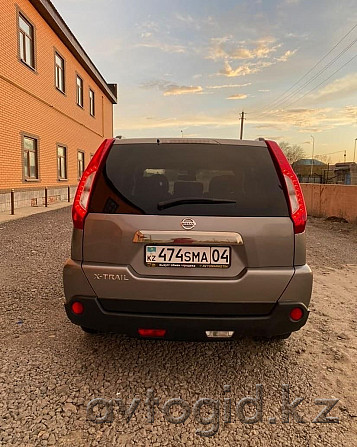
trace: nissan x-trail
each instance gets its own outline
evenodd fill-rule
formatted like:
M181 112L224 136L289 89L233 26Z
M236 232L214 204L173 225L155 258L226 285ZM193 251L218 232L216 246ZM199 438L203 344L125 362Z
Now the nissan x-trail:
M276 142L263 140L176 139L106 139L92 158L79 183L73 206L73 230L71 256L64 268L65 309L70 320L88 332L116 332L148 338L204 340L217 339L230 339L241 336L286 337L306 324L312 285L312 273L306 262L305 234L306 212L303 195L297 177Z

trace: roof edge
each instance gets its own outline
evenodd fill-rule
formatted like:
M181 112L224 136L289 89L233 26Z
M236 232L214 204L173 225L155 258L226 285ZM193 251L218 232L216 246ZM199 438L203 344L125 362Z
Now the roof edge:
M117 104L117 84L107 84L107 83L87 54L70 29L67 25L50 0L29 0L32 5L61 40L75 56L107 97L113 104Z
M247 146L262 147L266 147L266 143L262 141L233 139L211 138L159 138L125 138L115 137L115 144L181 144L201 144L224 145Z

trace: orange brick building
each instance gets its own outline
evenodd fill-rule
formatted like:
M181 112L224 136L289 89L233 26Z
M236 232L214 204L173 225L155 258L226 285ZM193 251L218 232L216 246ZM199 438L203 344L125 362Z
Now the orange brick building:
M113 105L117 100L117 84L108 85L49 0L0 0L1 21L0 26L0 192L5 192L12 188L18 191L41 189L45 187L53 187L76 185L83 170L104 138L113 137Z

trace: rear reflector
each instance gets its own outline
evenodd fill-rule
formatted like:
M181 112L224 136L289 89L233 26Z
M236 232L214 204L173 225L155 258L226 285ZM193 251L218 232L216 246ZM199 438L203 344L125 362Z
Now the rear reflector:
M84 307L82 303L80 302L73 302L71 306L73 313L79 315L83 313L84 309Z
M164 337L166 333L166 329L151 329L139 328L138 331L139 335L143 337Z
M285 192L289 202L290 214L294 228L294 233L296 234L304 232L307 219L307 213L304 199L300 184L295 173L292 168L281 149L276 142L266 140L266 143L272 157L281 179L282 184L285 189Z
M295 308L293 308L290 313L290 318L294 321L299 321L303 316L303 310L301 308L297 307Z
M72 218L74 227L78 229L83 229L84 221L87 214L90 196L97 173L105 161L107 155L115 139L106 139L97 150L83 174L78 185L72 208Z

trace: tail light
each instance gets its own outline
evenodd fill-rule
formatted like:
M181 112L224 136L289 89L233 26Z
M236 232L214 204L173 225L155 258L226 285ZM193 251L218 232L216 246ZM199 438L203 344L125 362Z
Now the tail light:
M105 139L90 161L82 176L78 185L73 204L72 211L72 216L74 228L83 229L84 221L88 211L89 200L91 191L98 171L105 161L107 155L115 139Z
M166 333L166 329L153 329L139 328L138 331L139 335L143 337L151 337L155 338L160 337L164 337Z
M299 307L295 307L297 308L293 308L290 313L290 318L294 321L298 321L302 318L304 314L302 309Z
M73 313L77 315L79 315L83 313L84 309L83 303L79 302L76 301L72 303L71 308Z
M307 219L307 213L304 199L300 184L296 176L296 175L281 149L276 142L264 140L266 143L274 162L278 169L280 174L283 186L285 186L285 192L289 200L290 215L294 226L294 233L296 234L304 232Z

